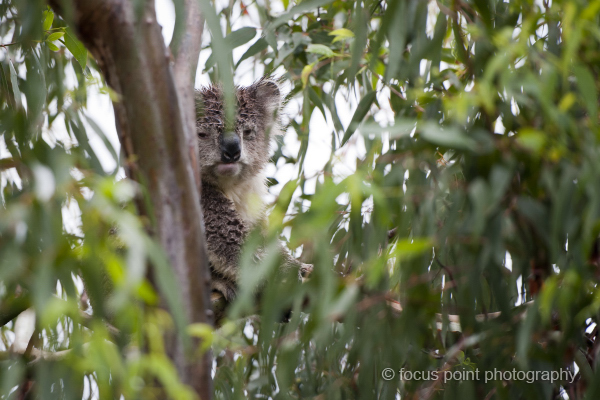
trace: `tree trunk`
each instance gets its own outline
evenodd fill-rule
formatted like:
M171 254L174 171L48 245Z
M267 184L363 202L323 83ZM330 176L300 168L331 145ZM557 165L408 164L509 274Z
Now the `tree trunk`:
M175 74L170 67L171 58L156 20L153 0L139 2L124 0L49 0L54 9L63 15L75 28L80 38L94 56L108 83L122 98L114 104L118 132L131 177L146 185L151 204L151 210L139 210L154 217L157 237L165 250L175 273L186 316L190 323L212 323L209 307L210 279L206 254L200 200L200 180L197 157L193 95L193 81L200 48L202 21L195 1L179 0L175 6L187 8L178 13L178 25L173 44L176 62ZM212 393L211 374L212 357L208 353L201 359L190 359L181 341L175 338L167 347L182 381L193 387L203 400L210 399Z

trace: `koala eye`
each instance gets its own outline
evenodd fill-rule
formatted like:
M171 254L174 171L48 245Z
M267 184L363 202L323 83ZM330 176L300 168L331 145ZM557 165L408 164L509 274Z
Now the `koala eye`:
M209 134L206 132L201 132L203 131L199 132L198 131L198 135L199 137L205 139L203 138L208 138Z
M252 135L252 130L247 128L248 129L244 129L243 132L244 137L248 137Z

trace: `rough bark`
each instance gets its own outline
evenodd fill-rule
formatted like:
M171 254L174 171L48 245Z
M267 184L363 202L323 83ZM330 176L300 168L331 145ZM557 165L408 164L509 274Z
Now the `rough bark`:
M209 275L201 212L196 144L193 139L194 123L192 76L195 72L200 46L202 23L200 14L194 1L183 0L184 6L191 7L184 20L177 20L193 30L177 37L175 73L170 66L171 58L156 20L153 0L144 0L142 9L135 6L141 2L125 0L49 0L54 9L63 14L75 28L80 38L97 61L108 83L122 98L114 105L118 131L131 177L146 185L151 204L151 210L140 210L151 215L155 223L156 234L167 254L176 277L186 316L189 322L212 323L209 307ZM183 345L176 337L168 345L168 350L183 382L192 386L202 399L211 399L211 357L209 353L201 359L190 358Z

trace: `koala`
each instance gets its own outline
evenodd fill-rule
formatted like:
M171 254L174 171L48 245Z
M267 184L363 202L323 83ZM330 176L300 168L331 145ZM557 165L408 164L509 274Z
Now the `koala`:
M264 231L266 224L266 205L263 199L267 192L266 177L263 171L269 160L270 138L281 133L278 115L282 104L280 86L269 78L264 78L247 87L236 87L237 112L235 121L226 121L222 86L212 85L196 91L196 123L202 184L202 204L213 293L218 292L230 303L236 294L241 249L249 233L254 230ZM312 266L297 261L281 246L282 268L298 268L300 280L312 271ZM254 257L261 258L260 250Z

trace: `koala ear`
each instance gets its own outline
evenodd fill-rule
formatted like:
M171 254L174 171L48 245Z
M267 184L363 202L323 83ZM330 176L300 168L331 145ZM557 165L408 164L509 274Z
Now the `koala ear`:
M281 92L278 84L274 81L265 79L262 79L256 83L256 97L258 101L263 102L266 110L269 115L274 115L278 111L281 106Z
M195 110L196 120L200 119L204 115L203 104L203 100L202 91L198 89L195 89L194 94Z

